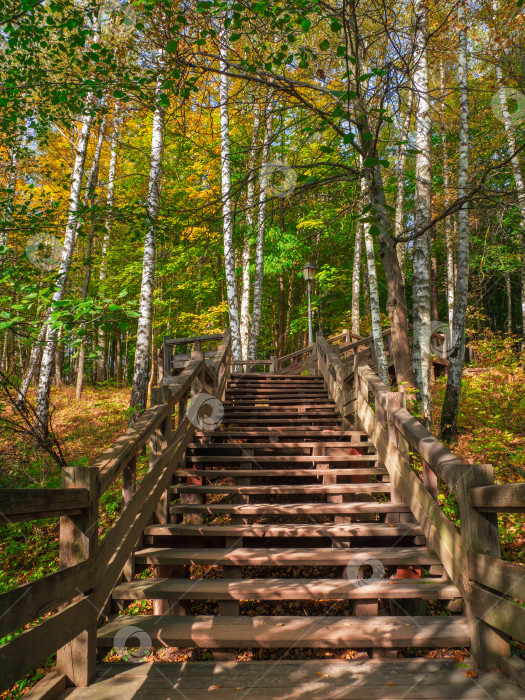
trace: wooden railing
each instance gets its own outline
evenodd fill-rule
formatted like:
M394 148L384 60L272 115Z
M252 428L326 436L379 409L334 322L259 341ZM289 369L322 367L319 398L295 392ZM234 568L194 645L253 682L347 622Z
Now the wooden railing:
M164 377L173 376L181 371L191 359L191 352L201 352L203 345L212 344L223 340L223 334L206 335L177 338L164 338L163 345L158 357L158 371L159 381ZM187 346L192 345L192 350L190 353L180 354L175 353L175 348L183 345ZM217 351L215 349L204 351L204 360L213 360Z
M90 467L67 467L63 469L63 488L0 491L0 504L6 521L60 516L60 570L0 595L0 638L15 634L13 638L0 647L0 691L7 689L57 651L57 667L46 679L42 697L51 697L49 687L56 693L65 687L66 680L72 685L87 686L95 674L97 625L104 621L107 604L113 589L122 576L129 580L134 576L133 553L145 527L151 520L166 522L168 513L168 489L175 469L183 462L186 448L196 428L187 418L187 403L190 395L204 391L223 399L231 360L231 337L226 332L211 364L206 363L202 352L194 351L187 366L166 385L152 392L153 405ZM122 512L102 540L98 541L99 497L112 486L122 474ZM149 469L137 486L136 481L137 455L149 441ZM36 625L20 633L22 628L36 621Z
M501 668L518 682L524 683L525 663L515 657L510 658L509 637L525 643L525 609L512 599L523 602L525 598L525 566L501 560L497 512L525 512L525 484L495 485L491 465L465 464L423 426L406 408L405 394L386 387L368 365L355 365L355 373L343 364L336 351L318 334L317 339L319 370L324 378L328 391L346 420L368 433L376 449L380 463L386 467L390 476L392 501L408 505L430 546L439 556L446 572L464 598L470 629L472 655L480 668L488 670ZM455 497L459 506L460 532L448 518L439 505L438 490L443 483Z

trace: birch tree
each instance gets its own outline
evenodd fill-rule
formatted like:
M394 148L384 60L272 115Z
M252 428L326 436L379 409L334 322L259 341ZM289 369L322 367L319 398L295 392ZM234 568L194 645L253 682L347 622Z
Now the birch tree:
M260 127L261 115L260 105L256 104L255 108L249 159L248 164L248 180L246 200L246 229L243 242L242 259L242 284L241 301L240 332L242 355L243 360L248 359L250 327L250 311L251 285L250 274L251 252L251 237L253 233L255 192L255 177L259 131Z
M259 199L257 222L257 238L256 245L253 301L252 320L249 347L249 359L257 359L259 342L262 313L264 270L264 255L266 212L270 173L268 165L272 138L272 121L273 117L272 100L270 95L265 106L263 115L264 123L264 132L262 154L263 167L261 169Z
M452 328L453 321L455 277L453 239L450 221L448 217L444 219L443 226L446 250L446 290L449 328ZM447 146L446 130L442 126L442 143L444 204L445 208L448 206L450 185ZM445 74L443 61L440 62L440 84L441 102L443 106L445 102Z
M380 313L379 294L374 245L373 238L370 231L370 222L363 222L363 234L365 245L369 288L370 308L372 324L372 332L377 363L378 375L381 380L386 386L390 385L386 356L383 342ZM366 182L362 180L362 193L366 192Z
M55 284L56 288L52 297L51 308L63 299L74 252L79 210L81 203L81 193L86 157L93 117L93 112L91 107L86 112L81 119L81 125L80 132L75 149L75 157L70 189L68 214L61 259ZM35 429L42 437L48 434L49 406L50 391L56 350L57 328L47 324L45 345L43 350L40 374L38 385L35 413L36 418ZM90 97L87 103L92 103Z
M229 112L228 78L226 74L228 46L226 30L222 29L220 37L220 120L221 142L221 184L224 256L226 287L230 325L232 337L232 353L234 359L241 359L242 354L240 332L240 325L233 231L233 219L231 189L231 170L230 147Z
M428 31L428 11L424 0L419 0L415 8L415 42L417 63L413 81L417 97L416 120L416 144L417 150L415 176L416 181L415 202L415 230L426 228L432 220L431 163L431 126L427 53ZM413 247L413 336L412 355L414 374L425 420L429 425L431 416L430 366L431 311L430 239L428 231L415 239Z
M361 270L362 245L363 231L363 224L359 219L356 225L356 229L354 243L354 249L352 273L352 291L351 314L351 329L353 334L360 335L360 292Z
M396 180L397 184L395 212L394 233L396 237L402 237L404 226L405 175L406 173L406 163L408 143L407 144L412 113L413 95L413 91L409 90L402 126L400 138L401 143L398 152L398 164ZM406 243L398 243L397 248L398 258L402 276L405 282L406 270Z
M160 204L163 150L164 142L164 110L159 101L161 89L161 75L158 76L156 88L156 96L157 102L153 116L150 164L146 210L146 227L143 256L137 337L135 354L133 382L130 401L130 406L136 409L130 418L130 422L134 422L140 413L146 409L151 341L153 299L155 275L156 235L158 224L158 219ZM161 56L161 64L163 64L163 56Z
M92 269L92 254L96 223L96 216L93 210L95 202L95 194L98 182L100 159L105 133L105 118L101 126L91 168L88 176L84 204L85 209L90 203L91 218L89 230L86 243L84 271L84 276L81 293L81 298L83 301L87 298ZM81 398L84 380L87 343L86 339L82 339L79 350L77 374L75 397L78 402ZM83 330L85 331L87 325L83 324Z
M515 126L509 111L508 100L506 90L503 83L503 74L500 66L496 63L496 75L499 86L498 93L501 107L501 111L511 158L511 165L517 193L517 201L521 222L521 228L519 244L520 248L521 272L521 308L522 312L523 328L525 328L525 183L518 155L516 153L517 148L515 130Z
M120 105L116 101L113 114L113 125L111 137L111 148L107 188L106 203L107 209L104 233L102 241L101 260L99 274L99 281L103 284L107 277L107 256L111 235L115 188L117 161L117 155L119 131L119 121ZM98 334L99 356L97 363L97 381L104 381L106 378L106 335L103 329L100 329Z
M454 313L450 354L446 389L441 418L441 437L448 441L456 440L457 434L457 419L461 395L461 382L465 350L465 334L469 269L469 217L468 204L465 203L457 213L457 277L455 291ZM465 14L465 0L460 0L457 13L459 26L458 47L458 58L459 116L459 131L457 193L459 198L464 197L467 191L469 164L469 113L467 24Z

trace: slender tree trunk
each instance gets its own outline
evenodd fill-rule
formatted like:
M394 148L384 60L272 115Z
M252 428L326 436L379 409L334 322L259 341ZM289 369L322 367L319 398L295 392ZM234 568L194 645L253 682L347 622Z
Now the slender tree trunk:
M64 355L63 334L63 330L59 329L57 336L57 346L55 358L55 384L57 388L61 388L63 384L63 373Z
M405 187L406 161L407 156L408 138L412 113L413 95L413 91L409 90L404 118L403 121L400 140L403 142L399 145L398 154L397 185L394 230L395 238L403 236L404 224L404 209ZM406 244L401 242L397 244L397 251L403 282L405 284L406 276Z
M148 386L151 339L153 298L155 275L156 232L158 224L158 218L160 203L163 149L164 137L164 110L157 102L153 117L152 137L147 207L147 220L143 259L143 267L139 308L140 316L138 320L133 382L130 401L130 406L137 409L130 419L130 423L134 422L140 413L145 410L147 403L147 390ZM161 80L159 76L157 83L156 96L160 93Z
M52 307L63 299L73 256L77 225L77 218L80 205L82 182L93 114L89 113L82 118L82 125L76 151L70 190L68 216L61 260L58 270L56 282L56 289L52 298ZM56 348L56 338L57 330L47 326L46 343L43 351L36 403L36 423L35 428L43 435L47 435L48 430L50 389ZM87 98L90 103L91 98Z
M291 322L293 301L293 297L295 277L294 268L292 267L289 277L288 302L286 316L285 344L285 353L289 343L291 326Z
M461 396L461 382L465 350L466 317L469 270L469 216L468 205L464 204L457 216L458 228L457 279L456 283L453 325L446 390L441 417L441 437L448 441L456 440L457 434L457 420ZM467 191L469 164L469 114L467 25L465 15L465 0L461 0L458 6L459 35L458 40L458 75L460 110L459 121L458 198L464 197Z
M372 322L372 332L377 363L378 375L380 379L386 386L390 385L388 369L382 335L380 312L379 293L373 237L370 232L370 225L367 221L362 224L365 245L368 279L371 318ZM366 192L366 182L362 181L361 189L362 193Z
M512 333L512 291L511 276L509 271L505 271L505 283L507 299L507 332L510 336Z
M284 348L285 346L285 295L284 276L284 272L282 271L279 276L279 327L278 332L279 336L278 341L278 354L281 356L285 354Z
M415 230L428 226L432 218L431 163L431 127L427 55L428 29L428 11L424 1L419 0L415 8L415 43L417 59L417 66L414 76L414 89L417 95L416 122L416 144L418 151L416 159ZM412 356L414 374L425 421L429 426L431 419L430 367L431 312L430 236L428 231L414 240L413 248L413 333Z
M116 337L116 356L115 360L116 370L116 381L117 387L121 387L123 379L122 353L122 343L121 332L119 328L117 328Z
M223 30L220 38L221 42L220 53L221 58L220 66L220 97L221 151L221 179L223 230L224 258L227 296L228 301L229 319L232 337L232 351L234 359L241 359L242 354L240 332L240 325L236 270L234 248L234 227L231 192L231 171L230 148L228 80L226 73L227 46L227 33Z
M360 335L360 298L361 276L362 238L363 240L363 224L359 219L356 224L356 230L355 234L352 276L352 292L351 315L352 334Z
M521 221L520 247L521 269L521 294L522 328L525 334L525 183L518 155L515 154L517 149L514 125L508 109L508 102L507 97L503 83L503 75L500 67L496 64L496 74L499 84L499 95L503 119L510 153L512 154L511 159L511 163L517 194L517 200Z
M257 157L257 149L261 115L260 105L256 104L255 108L250 153L248 164L248 179L246 202L246 229L243 242L242 259L242 282L240 328L242 359L248 359L248 355L250 328L250 288L251 237L253 233L255 193L255 168Z
M259 342L262 313L264 270L264 253L266 213L269 179L268 168L264 167L261 170L259 200L257 223L257 234L255 264L254 286L252 320L249 347L249 359L257 359ZM268 164L272 137L272 123L273 119L272 96L267 101L263 114L264 124L264 133L262 155L263 166Z
M454 246L450 218L445 218L443 222L443 227L446 250L446 284L448 315L449 327L452 328L453 322L454 300L455 277L454 260ZM443 180L444 200L444 207L447 207L450 199L449 194L450 183L449 178L449 169L447 145L447 136L445 127L443 125L442 130ZM442 105L445 101L445 78L443 61L440 62L440 90Z
M93 212L93 208L95 203L95 193L98 182L100 158L102 149L105 131L105 118L99 134L91 169L89 174L84 203L87 207L88 202L90 203L92 212L89 233L87 238L84 268L84 277L81 295L83 301L87 298L92 268L92 254L95 231L95 216ZM83 338L79 351L75 397L78 402L81 397L85 375L85 363L87 344L87 339ZM86 324L82 324L82 328L85 333Z

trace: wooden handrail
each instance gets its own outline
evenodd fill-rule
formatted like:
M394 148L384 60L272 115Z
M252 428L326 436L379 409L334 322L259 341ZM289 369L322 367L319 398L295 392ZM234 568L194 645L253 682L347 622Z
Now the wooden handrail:
M22 490L20 497L25 514L31 507L36 513L45 490L49 505L60 506L69 517L64 518L64 533L71 538L61 541L61 562L78 562L40 579L2 594L0 604L5 613L0 616L0 636L4 636L22 627L36 618L70 602L66 607L0 647L2 674L0 691L9 687L58 649L57 668L64 662L68 668L59 667L75 683L84 684L88 682L95 667L95 623L129 559L142 531L161 501L174 471L182 460L195 429L184 413L179 415L179 424L175 431L171 430L173 407L177 401L187 401L188 392L205 390L223 398L231 357L231 335L227 330L211 369L206 364L202 353L189 363L182 373L161 390L168 400L152 407L106 451L93 467L66 467L66 484L74 488L43 490ZM150 450L150 469L136 489L128 490L124 509L102 542L91 551L87 549L87 538L97 540L98 497L122 471L123 476L146 441L156 435L161 425L165 442L160 450ZM11 514L16 509L11 499L16 495L3 490L4 506ZM78 483L90 484L88 489L73 487ZM65 499L76 508L62 508ZM87 644L81 634L86 634L91 641ZM86 550L89 558L81 559ZM205 384L207 376L212 383Z
M73 489L51 488L5 489L0 489L0 524L3 519L6 523L56 517L64 515L76 515L89 506L89 492L82 488Z

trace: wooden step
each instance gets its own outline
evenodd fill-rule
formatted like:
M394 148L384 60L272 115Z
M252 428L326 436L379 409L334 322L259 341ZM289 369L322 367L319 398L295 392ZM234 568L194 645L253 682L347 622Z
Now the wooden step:
M312 442L250 442L248 445L250 450L265 449L294 449L311 450L312 448L325 447L332 449L339 448L355 448L357 444L360 448L369 447L373 447L373 442L369 441L363 441L358 443L352 442L310 441ZM188 445L188 449L193 450L217 450L221 451L228 450L239 450L246 449L247 444L241 443L203 443L193 442Z
M225 503L199 505L187 504L170 506L170 514L182 514L217 515L231 514L264 516L269 515L302 515L314 517L324 515L380 514L410 512L408 506L399 503L395 504L390 502L354 502L341 504L333 503L274 504L270 503L258 504L223 504Z
M327 537L333 539L341 538L370 537L405 537L420 536L424 534L419 526L413 523L391 523L359 522L336 525L332 523L288 524L237 524L223 525L159 524L150 525L145 528L144 534L148 536L184 536L205 537L214 536L239 538L244 537L270 538L297 537Z
M386 468L372 467L365 468L357 467L344 469L332 468L328 470L319 470L315 468L297 469L286 468L284 469L241 469L237 468L231 469L183 469L175 470L174 476L181 477L187 477L204 476L210 478L242 478L246 477L255 478L282 477L286 478L291 477L298 477L321 478L328 473L331 476L381 476L389 474Z
M305 410L309 412L315 412L320 411L333 413L336 405L323 399L313 403L309 399L305 404L305 400L289 401L291 400L273 401L269 401L265 399L253 400L245 402L224 402L223 406L226 411L248 412L250 415L256 412L262 411L279 413L284 412L292 413Z
M388 580L374 581L360 585L346 579L300 579L273 578L269 579L151 579L135 580L118 585L113 592L113 599L137 600L143 599L208 600L323 600L401 599L419 598L432 600L461 598L460 593L455 586L446 582L430 578L407 580Z
M318 430L321 425L334 426L340 424L342 420L335 415L331 418L327 417L318 417L314 416L308 417L308 414L304 413L292 418L267 417L255 418L236 418L229 416L225 416L222 423L230 424L238 426L245 426L249 429L253 427L270 425L274 427L306 427L311 424L315 424Z
M339 566L346 567L356 561L356 566L365 561L380 561L385 565L433 565L439 563L437 555L426 547L343 548L256 548L240 547L235 549L225 548L211 548L207 549L185 548L152 547L139 550L135 553L136 562L143 564L189 564L202 566L209 565L257 566Z
M246 373L230 375L230 383L241 383L257 381L264 383L268 382L273 383L289 382L305 384L312 383L325 383L321 376L310 376L282 374L274 374L250 373Z
M81 700L180 700L320 700L454 700L523 700L523 690L501 673L482 673L477 671L475 677L467 673L473 666L469 659L462 665L452 658L406 658L358 660L288 660L281 658L264 661L216 662L210 661L135 663L103 663L98 665L94 681L89 688L69 688L58 700Z
M150 638L153 646L199 647L204 648L229 648L234 642L236 648L296 648L302 646L328 648L367 648L371 646L383 648L416 647L464 647L469 645L467 618L457 616L451 617L436 616L398 617L338 617L320 616L312 617L276 616L215 616L211 615L181 616L126 615L117 617L98 630L98 646L104 648L113 648L117 632L130 626L137 627ZM130 647L137 644L137 639L129 636Z
M329 464L338 463L367 462L377 462L378 456L373 454L355 455L252 455L248 454L232 455L196 455L192 454L187 456L186 461L189 463L224 463L247 462L253 461L261 464L268 463L290 464L305 463L325 463Z
M260 426L256 428L251 428L247 427L243 429L218 430L195 431L195 437L234 438L263 437L274 435L280 435L288 437L320 438L324 439L350 437L354 438L358 444L360 436L367 437L366 433L358 431L346 430L328 427L323 429L313 426L304 426L299 429L293 426L274 427L270 426Z
M389 483L379 482L375 483L349 484L336 484L324 485L320 484L298 485L244 485L240 486L224 485L208 485L204 486L192 485L176 485L171 487L171 493L176 494L192 493L197 494L207 494L212 495L217 494L240 495L292 495L303 494L307 495L328 494L357 494L390 493L391 487Z

